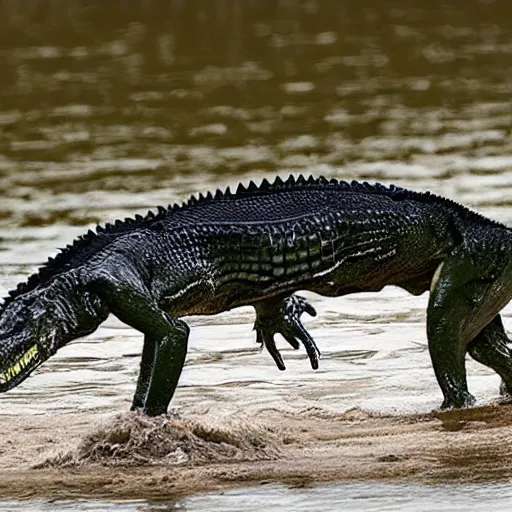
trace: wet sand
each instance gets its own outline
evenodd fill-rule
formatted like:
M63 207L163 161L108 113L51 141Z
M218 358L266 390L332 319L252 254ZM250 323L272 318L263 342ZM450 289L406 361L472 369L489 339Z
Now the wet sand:
M112 455L126 440L120 439L113 451L100 453L93 464L76 455L87 439L104 440L121 423L129 426L141 421L134 413L99 420L90 415L45 415L16 418L9 416L0 417L0 454L0 498L50 497L61 498L82 496L155 499L170 498L200 491L269 483L282 483L300 487L347 480L439 483L500 481L512 477L512 448L509 442L512 431L512 406L488 405L472 409L401 416L374 415L355 409L339 415L313 409L294 414L285 414L270 411L256 419L241 415L240 419L229 419L232 425L237 425L237 440L212 438L201 446L190 446L189 457L210 451L210 461L181 462L162 453L150 460L137 459L137 449L123 459ZM209 428L211 418L195 417L184 420L164 419L144 420L144 427L136 432L140 440L169 423L178 422L182 431L193 424ZM259 429L266 435L262 443L249 443L247 451L239 450L229 460L227 444L239 445L245 431L249 436ZM222 456L217 457L214 452L223 442Z

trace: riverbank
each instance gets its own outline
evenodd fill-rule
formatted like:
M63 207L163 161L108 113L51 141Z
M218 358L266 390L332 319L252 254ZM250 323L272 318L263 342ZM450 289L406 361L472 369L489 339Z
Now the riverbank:
M269 411L255 419L241 415L236 421L231 414L213 421L209 415L180 419L176 417L147 419L134 414L126 414L99 420L90 414L28 416L23 418L8 416L0 417L2 436L0 440L0 498L46 497L61 498L82 496L159 499L176 497L207 490L276 482L302 487L336 481L359 480L375 480L436 483L453 481L466 482L498 481L512 477L512 449L509 442L512 431L512 407L490 405L462 411L452 411L402 416L369 414L356 409L337 415L312 409L293 414ZM182 443L181 448L171 444L162 448L171 438ZM155 443L148 458L147 448Z

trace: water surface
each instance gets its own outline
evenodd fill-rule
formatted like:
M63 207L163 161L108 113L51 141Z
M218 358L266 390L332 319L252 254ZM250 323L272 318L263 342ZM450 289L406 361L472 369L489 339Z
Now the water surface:
M204 494L171 502L157 502L131 501L127 502L82 500L76 501L51 501L38 500L31 503L15 501L4 502L4 506L13 512L20 511L26 512L39 511L66 512L78 509L89 512L122 510L126 512L208 512L212 510L219 512L256 512L272 509L275 505L284 512L306 512L312 510L321 510L327 512L337 512L341 510L349 512L380 512L384 511L403 512L429 512L433 510L441 510L445 512L456 512L462 509L470 512L482 510L482 502L497 512L508 511L512 503L512 492L509 485L469 485L465 486L449 485L438 486L382 484L356 484L340 484L323 487L302 489L271 485L213 493Z
M272 2L183 1L24 3L3 0L0 4L0 188L0 290L2 294L32 273L49 256L95 224L146 212L150 208L186 199L189 194L252 179L302 173L382 182L441 193L506 223L512 222L512 101L512 44L507 1L430 4L415 1L303 2L292 0ZM252 309L244 308L213 317L189 318L192 329L188 359L173 405L193 414L221 406L261 415L267 409L289 410L320 409L330 413L357 407L367 410L399 413L432 410L442 399L430 365L423 322L427 296L413 297L390 287L383 292L332 299L309 295L320 315L307 324L323 353L320 370L310 370L304 351L296 352L282 345L288 371L278 372L268 355L259 351L254 342ZM64 348L21 386L0 398L2 414L64 414L78 410L95 415L128 409L136 378L143 336L110 318L97 332ZM204 511L215 499L219 510L236 510L245 500L278 500L284 510L299 510L315 500L326 510L335 510L343 497L346 510L405 510L413 493L416 510L443 507L455 496L467 505L488 501L492 486L456 489L379 487L335 486L320 490L295 490L271 487L233 491L222 496L189 498L180 507ZM486 369L469 360L469 385L481 403L495 398L499 379ZM160 510L159 505L133 504L122 510ZM492 490L497 510L511 496ZM511 309L505 309L505 325L510 326Z

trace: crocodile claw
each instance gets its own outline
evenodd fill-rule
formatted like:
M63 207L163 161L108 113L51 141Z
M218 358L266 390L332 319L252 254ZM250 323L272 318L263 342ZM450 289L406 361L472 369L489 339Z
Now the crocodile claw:
M301 315L305 312L312 316L316 316L316 310L303 297L296 295L291 295L283 299L266 301L255 306L257 315L254 327L257 336L256 340L260 345L265 346L280 370L286 369L281 355L275 344L274 335L278 333L295 349L300 348L300 342L304 345L313 369L317 369L319 364L320 352L314 341L302 324L300 320Z

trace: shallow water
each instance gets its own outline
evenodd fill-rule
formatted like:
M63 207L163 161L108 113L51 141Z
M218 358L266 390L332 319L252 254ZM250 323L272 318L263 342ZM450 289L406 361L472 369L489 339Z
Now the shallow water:
M462 509L469 512L482 510L482 502L497 512L510 510L512 503L512 491L508 484L482 485L445 485L437 486L394 484L369 484L350 483L303 489L272 485L268 485L245 489L239 489L218 493L209 493L170 502L120 501L95 501L91 500L63 501L58 500L49 502L44 500L0 502L9 511L48 511L65 512L79 509L85 511L109 511L122 510L128 512L168 512L183 511L206 512L213 510L220 512L257 512L271 508L278 503L282 512L297 512L315 510L330 512L346 511L351 512L361 511L374 512L390 511L397 512L407 511L428 512L434 510L449 512L455 512Z
M0 288L2 295L34 271L45 259L94 224L146 212L148 208L183 200L191 193L290 172L322 174L333 178L375 180L441 193L506 223L512 222L511 56L512 46L506 2L467 2L462 12L456 1L430 7L423 2L382 2L366 0L355 4L287 0L273 3L150 1L133 4L77 2L20 5L7 0L0 2L0 73L3 78L0 102ZM313 373L303 351L295 352L281 344L288 370L280 373L254 343L252 309L244 308L212 317L192 318L189 356L173 405L193 414L220 407L260 414L269 408L287 411L317 409L329 415L352 408L397 413L431 410L442 401L427 352L424 322L426 296L415 297L389 287L379 294L363 294L333 300L310 295L319 315L307 323L323 354L320 369ZM127 410L133 393L142 341L140 334L110 318L97 332L64 348L21 386L0 398L2 414L64 414L77 410L93 414ZM290 510L315 497L335 509L340 489L356 495L360 486L336 486L324 491L265 488L233 491L219 498L219 507L236 511L237 499L262 499L265 492L286 496L282 506ZM496 398L499 379L486 369L469 360L469 386L480 402ZM434 494L415 488L416 506L427 506ZM463 495L478 502L483 486ZM189 499L184 507L201 507L203 497ZM511 327L511 308L505 309L505 325ZM446 487L441 495L448 499L456 489ZM390 496L402 488L390 486Z

